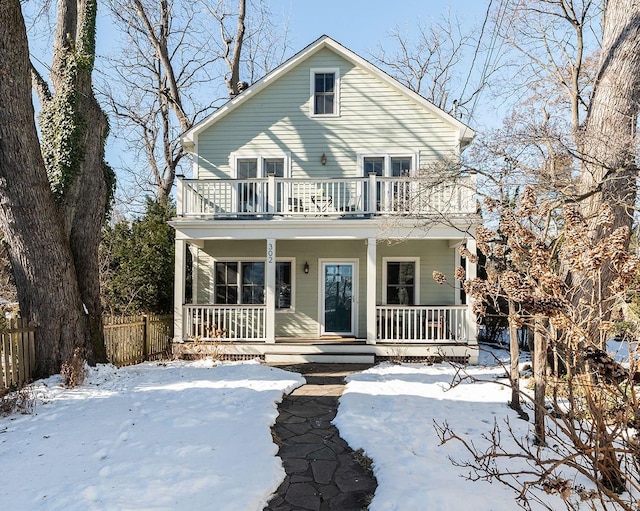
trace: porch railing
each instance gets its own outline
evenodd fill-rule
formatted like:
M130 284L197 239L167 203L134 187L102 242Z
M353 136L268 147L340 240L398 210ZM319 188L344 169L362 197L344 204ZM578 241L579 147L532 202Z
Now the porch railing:
M438 342L468 342L467 313L467 306L404 306L386 305L376 307L377 315L377 342L415 343ZM185 305L183 319L184 339L197 340L245 341L266 341L266 307L262 305Z
M372 175L360 178L299 179L273 177L237 180L233 179L187 179L179 177L177 195L178 215L184 217L259 217L270 216L313 217L339 216L348 217L369 217L376 214L391 215L466 215L475 213L475 176L471 175L463 178L454 183L434 183L426 179L407 177L383 177Z
M421 343L433 341L444 342L448 341L455 342L468 342L467 315L467 306L402 306L386 305L377 307L377 341L382 342L392 342Z
M216 340L214 339L233 341L264 341L266 337L266 307L262 305L186 305L184 309L183 323L184 333L183 338L194 340Z

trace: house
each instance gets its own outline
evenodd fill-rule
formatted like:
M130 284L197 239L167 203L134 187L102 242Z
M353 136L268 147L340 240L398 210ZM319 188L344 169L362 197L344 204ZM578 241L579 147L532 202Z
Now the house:
M475 254L474 230L479 221L475 198L475 175L442 178L442 161L457 158L474 137L474 131L331 38L324 35L183 134L181 142L193 159L193 178L178 177L177 216L171 223L176 232L175 321L174 350L186 354L203 350L238 358L258 355L269 361L373 361L373 357L447 358L474 363L477 359L476 325L471 303L458 288L434 282L433 271L445 272L452 283L455 268L461 264L469 276L475 276L475 263L460 256L460 245Z

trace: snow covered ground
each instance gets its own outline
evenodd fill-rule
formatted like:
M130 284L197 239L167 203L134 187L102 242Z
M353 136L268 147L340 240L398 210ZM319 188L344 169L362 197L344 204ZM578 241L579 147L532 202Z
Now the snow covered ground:
M57 376L33 385L39 402L33 415L15 415L0 419L0 509L33 510L169 510L260 511L285 475L270 433L283 394L304 383L300 375L253 363L214 365L211 361L148 363L119 370L107 365L92 370L86 383L77 389L63 389ZM525 437L530 426L507 407L511 392L501 382L505 374L492 357L483 357L484 365L468 367L468 373L484 381L448 388L456 370L448 365L382 365L350 377L335 421L343 436L354 449L363 448L372 459L379 485L370 510L435 511L470 509L481 511L510 511L516 509L514 494L501 485L465 480L466 470L452 466L448 458L469 459L469 455L454 441L441 446L432 424L448 422L455 432L480 445L494 423L508 417L515 431Z
M62 389L59 376L39 382L33 387L39 401L34 415L15 415L0 419L0 510L214 510L219 511L262 510L270 494L277 489L285 474L270 432L282 395L305 382L298 374L256 364L226 364L216 367L210 362L147 363L117 370L109 365L93 369L85 385L75 389Z
M472 482L463 477L470 473L468 469L453 466L449 458L462 461L472 458L460 443L452 441L442 446L433 423L442 425L446 422L454 432L480 448L489 444L481 437L491 431L495 420L505 429L504 419L508 418L511 426L517 434L526 438L530 424L523 421L508 406L511 390L503 384L506 371L496 365L497 360L492 352L480 360L484 365L466 367L465 374L475 379L450 387L456 371L448 364L424 365L382 365L349 377L347 387L342 397L335 422L343 437L354 449L361 448L374 460L374 473L378 480L378 488L369 509L373 511L409 511L474 509L480 511L512 511L518 508L514 500L515 493L498 483ZM509 354L497 352L507 364ZM558 500L556 509L564 509L564 504ZM505 434L501 439L507 443L511 439Z

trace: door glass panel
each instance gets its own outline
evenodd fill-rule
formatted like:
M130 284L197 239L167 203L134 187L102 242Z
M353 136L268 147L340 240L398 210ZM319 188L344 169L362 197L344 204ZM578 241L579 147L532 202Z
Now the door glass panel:
M257 183L253 182L254 183L239 183L239 208L240 212L256 212L258 209L258 196ZM239 180L257 179L257 159L253 158L254 159L237 159L237 176Z
M263 163L265 175L273 175L277 178L284 178L284 158L266 158ZM282 181L276 185L276 212L280 212L283 211L283 196Z
M378 177L384 176L384 167L385 157L365 157L363 163L365 177L375 173ZM376 191L377 195L376 200L376 210L380 211L382 206L381 201L383 184L378 180L376 187ZM368 186L365 189L365 203L369 205L368 192Z
M353 297L353 264L346 264L326 264L324 275L324 329L327 332L338 333L353 333L352 319Z
M393 183L393 194L392 192L393 207L394 211L406 213L410 212L410 205L411 196L410 189L411 183L408 181L399 181ZM411 157L393 157L391 160L391 173L392 177L409 177L411 172L412 161Z

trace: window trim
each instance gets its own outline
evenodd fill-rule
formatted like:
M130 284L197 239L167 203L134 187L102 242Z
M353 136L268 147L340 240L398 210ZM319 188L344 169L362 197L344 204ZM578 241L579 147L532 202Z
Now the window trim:
M237 263L250 262L262 262L265 266L265 300L266 298L266 257L222 257L218 258L212 257L212 285L209 292L210 303L216 305L225 305L216 303L217 274L216 269L216 264L233 262ZM283 262L289 262L291 265L291 307L287 309L275 309L277 314L290 313L295 312L296 275L296 268L295 257L276 257L276 263ZM227 305L251 305L249 304L235 303ZM238 298L242 296L239 291ZM241 275L238 281L241 282Z
M281 257L283 258L276 257L276 263L287 262L291 264L291 308L275 308L276 314L286 314L295 312L295 300L296 278L296 263L295 257ZM275 294L275 288L274 291Z
M420 305L420 256L410 256L398 257L390 256L382 258L382 301L384 305L389 305L387 301L387 289L388 285L387 276L387 263L404 262L413 262L415 265L415 283L414 287L415 293L414 306Z
M391 162L392 158L411 158L412 162L410 172L411 177L415 176L417 172L419 159L419 151L402 151L394 150L392 151L382 151L360 152L357 153L357 167L361 176L367 177L364 172L365 165L364 164L366 158L384 158L383 177L391 177Z
M322 67L320 68L310 68L310 88L309 113L311 118L331 118L340 117L340 69L337 67ZM334 76L334 112L330 114L315 114L315 74L328 74L333 72Z
M230 166L232 170L233 179L238 179L238 160L242 160L255 159L257 162L257 178L264 178L268 176L265 173L265 160L272 159L284 159L283 170L284 178L291 178L291 152L247 152L243 151L241 152L233 152L230 156Z

